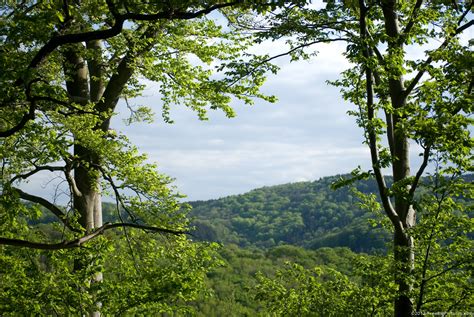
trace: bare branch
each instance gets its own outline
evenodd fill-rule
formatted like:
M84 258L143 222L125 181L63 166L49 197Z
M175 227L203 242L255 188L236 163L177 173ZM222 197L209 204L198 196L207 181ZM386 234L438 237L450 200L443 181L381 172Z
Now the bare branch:
M430 155L431 145L427 145L424 150L423 157L423 161L419 168L411 185L408 196L410 200L412 199L414 194L416 190L420 179L426 167L427 167Z
M66 160L66 164L64 172L66 179L66 180L68 183L71 193L78 197L82 197L82 193L77 186L77 185L74 178L71 173L73 168L72 165L72 161L68 160Z
M470 1L469 5L463 13L458 20L458 24L459 26L464 19L469 13L470 11L471 13L471 10L474 4L474 1Z
M132 211L126 206L118 189L111 176L107 174L101 166L95 166L99 169L103 176L106 181L108 181L112 188L115 194L116 202L120 203L121 207L125 210L132 220L132 221L136 221L136 217ZM122 222L123 222L122 218L119 211L119 217Z
M80 247L86 243L91 240L108 230L115 228L123 228L127 227L139 229L149 232L178 235L188 234L188 232L150 226L136 224L130 223L107 223L93 232L79 238L69 241L63 241L59 243L53 244L45 243L41 243L18 239L4 238L0 237L0 245L8 245L20 247L24 247L36 249L49 250L53 250L68 249L73 248Z
M457 35L461 33L470 27L474 25L474 20L470 20L470 21L466 23L458 28L456 30L454 35Z

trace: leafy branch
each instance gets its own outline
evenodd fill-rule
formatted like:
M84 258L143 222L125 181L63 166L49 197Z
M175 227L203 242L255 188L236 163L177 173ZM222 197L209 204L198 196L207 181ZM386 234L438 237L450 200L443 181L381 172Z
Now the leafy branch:
M150 226L143 225L132 223L106 223L91 233L76 239L53 244L47 243L34 242L21 239L13 239L0 237L0 245L9 245L19 247L24 247L36 249L49 250L55 250L68 249L80 247L89 241L104 233L105 231L116 228L134 228L150 232L166 234L180 235L187 234L188 232Z
M36 203L44 207L53 213L57 217L58 217L67 228L74 232L81 232L71 224L70 220L62 210L52 203L45 199L41 197L29 194L25 192L18 188L12 187L10 188L18 194L20 198L31 202Z

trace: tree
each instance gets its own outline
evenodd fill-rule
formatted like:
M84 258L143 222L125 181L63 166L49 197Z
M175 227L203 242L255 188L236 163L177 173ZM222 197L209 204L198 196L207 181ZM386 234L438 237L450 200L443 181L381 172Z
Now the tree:
M235 114L229 104L234 97L250 104L255 97L273 101L259 92L266 71L275 69L269 63L242 51L252 43L245 36L234 34L206 16L215 11L236 7L244 9L265 8L265 3L249 3L245 1L105 1L6 1L0 8L1 19L0 134L2 168L0 207L2 222L0 244L42 250L60 250L80 247L94 238L98 241L87 249L74 250L64 255L69 261L54 261L44 264L46 269L64 273L64 280L75 274L77 289L86 295L72 301L81 303L80 312L112 311L107 303L101 303L102 272L100 266L107 266L106 254L111 256L110 248L118 248L97 237L108 231L119 229L125 235L132 254L136 235L130 231L136 229L177 236L169 239L177 250L183 250L200 270L200 275L204 271L195 247L185 246L188 241L179 236L187 232L185 213L178 200L180 196L169 186L170 178L158 173L126 138L112 130L110 124L119 100L137 96L143 88L142 78L159 83L164 120L170 123L169 108L175 104L182 104L196 111L200 119L206 119L207 109L221 109L230 117ZM25 192L21 183L48 171L63 178L69 203L65 208L44 197ZM27 220L43 212L52 213L61 226L48 227L48 234L31 229ZM103 223L102 199L104 195L114 197L117 207L117 223ZM130 121L151 120L152 114L148 107L131 108ZM3 261L14 261L16 252L2 245ZM55 259L57 254L23 251L33 257L43 255ZM148 237L143 240L159 249L156 241ZM258 71L247 72L248 65L258 65ZM7 285L13 287L20 281L13 278ZM133 256L126 265L131 265L137 260ZM57 311L59 306L51 304L50 309ZM41 263L35 263L35 269L41 269ZM155 297L147 300L155 303L159 298ZM60 309L59 314L73 313ZM143 299L154 291L154 285ZM33 306L36 312L43 308ZM181 296L187 300L185 291ZM13 311L19 307L9 306ZM115 237L111 232L108 239ZM73 268L67 267L73 261Z
M413 296L414 287L416 245L414 239L417 225L416 214L422 210L417 201L421 178L430 162L439 161L439 174L459 179L460 175L472 170L472 141L469 130L473 103L472 91L474 82L472 53L468 44L460 40L461 35L473 26L474 22L471 18L472 0L459 3L451 1L357 0L343 1L327 0L325 4L313 6L290 5L276 13L267 16L267 20L252 24L252 19L239 16L233 17L236 24L257 30L260 41L286 37L290 47L287 53L267 58L271 60L282 55L290 55L293 60L310 58L317 53L310 48L315 44L342 41L347 43L346 57L354 66L342 74L342 79L332 83L341 88L343 98L357 106L359 110L351 112L364 132L365 141L371 152L372 169L368 172L354 171L354 180L372 176L376 179L382 207L394 233L393 243L394 259L396 266L395 279L398 286L394 312L396 316L411 316L415 308ZM422 160L415 172L411 172L411 154L419 149ZM411 60L407 50L424 51L424 59ZM384 174L390 167L393 184L389 185ZM410 145L416 145L414 150L410 151ZM442 43L433 48L434 43Z
M359 255L355 265L359 265L365 269L364 281L360 283L355 282L336 270L323 266L317 266L312 269L306 269L300 265L287 262L285 268L277 271L274 278L269 278L260 273L256 276L258 283L256 287L256 299L261 301L267 307L269 311L281 316L385 316L391 313L390 301L394 295L389 292L394 289L393 282L388 279L383 269L387 262L382 259L375 257L369 259L364 256ZM378 282L384 280L385 286ZM373 266L379 268L379 270L373 270ZM369 283L375 280L379 283Z

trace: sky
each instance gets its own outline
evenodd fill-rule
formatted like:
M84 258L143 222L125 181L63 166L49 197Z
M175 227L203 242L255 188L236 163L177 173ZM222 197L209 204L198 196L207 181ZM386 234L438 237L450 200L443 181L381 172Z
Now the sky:
M209 121L200 121L194 112L179 106L173 107L171 111L172 124L165 123L161 118L161 103L156 84L149 83L142 96L128 102L139 105L143 104L150 105L156 114L156 120L152 124L140 123L127 126L121 120L127 116L127 109L124 103L120 103L117 110L119 114L112 122L112 128L125 134L143 153L147 153L150 161L158 164L159 171L175 179L174 184L179 192L187 196L186 200L204 200L244 193L259 187L302 181L311 181L327 176L346 173L360 166L364 169L370 169L370 156L367 147L363 145L362 130L355 124L355 118L347 115L347 110L354 110L354 106L342 100L338 88L328 85L325 81L339 78L341 71L351 67L343 56L345 45L339 42L328 44L319 44L316 48L320 54L310 60L290 63L288 58L281 58L275 61L281 68L277 75L269 75L262 89L264 93L276 95L279 100L273 104L258 99L252 107L236 101L232 104L238 116L228 119L221 111L209 111ZM56 177L39 175L23 187L32 194L43 195L45 187L56 188L55 183L64 181ZM267 42L254 50L275 55L285 51L282 43ZM408 47L409 58L424 58L423 50ZM462 42L466 43L474 37L474 30L462 35ZM436 48L440 43L429 43L425 48ZM413 171L418 165L415 147Z
M256 188L292 182L311 181L327 176L348 173L359 166L370 170L370 156L368 148L363 143L363 131L355 124L355 118L348 115L347 110L355 110L354 106L344 101L340 95L339 88L328 85L325 81L340 78L340 73L351 66L342 54L345 50L345 44L340 41L328 44L319 44L315 47L319 54L310 60L290 63L289 58L280 58L275 61L281 68L277 75L269 75L262 90L266 93L276 95L279 100L273 104L258 99L252 107L235 102L233 106L237 114L236 118L227 119L221 111L209 111L209 121L201 121L191 110L176 106L171 110L172 124L163 123L160 113L161 104L155 84L149 84L142 97L135 100L136 104L152 105L156 112L156 121L151 124L124 125L119 116L113 123L115 129L124 133L143 152L148 154L150 161L158 163L159 170L175 179L174 184L179 192L187 196L186 200L204 200L244 193ZM408 58L425 59L424 50L438 47L440 43L428 42L423 48L407 47ZM255 51L275 55L285 51L283 43L265 42ZM423 151L413 143L412 168L415 172L421 162L417 154ZM461 42L466 43L474 36L473 29L461 35ZM121 104L118 110L123 118L126 114L126 106Z
M161 102L157 84L149 82L141 97L129 100L129 104L150 106L155 113L155 121L151 123L136 123L128 126L123 122L129 113L125 102L119 102L117 109L118 115L112 119L111 128L126 135L141 152L147 154L150 162L157 163L159 171L173 178L173 184L178 192L187 196L184 200L206 200L244 193L256 188L293 182L312 181L325 176L347 173L359 166L370 168L369 150L363 144L362 130L355 125L355 118L347 116L346 112L354 107L341 99L338 88L326 84L326 80L338 79L341 72L350 66L342 55L345 48L343 42L317 45L318 56L308 61L291 62L285 57L275 60L275 64L280 65L280 71L275 75L270 74L262 89L267 95L274 95L279 99L275 104L256 99L254 105L250 106L237 101L232 104L237 116L228 119L221 110L208 111L209 121L200 121L196 113L178 104L170 110L173 124L164 123L161 116ZM21 185L27 192L47 198L62 204L68 201L64 179L55 173L40 172L27 183ZM254 51L276 55L286 51L282 43L266 42Z
M126 134L141 151L148 154L150 161L157 162L160 171L174 178L178 191L186 195L188 200L203 200L243 193L255 188L291 182L310 181L326 176L349 172L359 165L369 168L369 152L362 143L362 132L356 125L353 117L349 117L346 112L354 107L342 100L338 88L327 85L325 81L338 78L341 71L350 66L342 55L344 44L331 43L318 46L319 55L311 60L290 63L287 57L275 61L281 68L278 74L270 76L262 89L265 93L276 95L279 100L273 104L258 99L252 107L236 101L233 105L238 116L229 119L220 111L209 112L209 121L200 121L195 113L183 107L176 106L170 111L174 124L164 123L160 115L161 102L154 83L149 83L141 98L134 99L131 103L151 105L156 111L156 121L150 124L143 123L126 126L121 120L127 113L125 105L120 103L118 110L121 114L112 124L114 129ZM284 48L276 43L267 43L259 50L275 53L283 52Z

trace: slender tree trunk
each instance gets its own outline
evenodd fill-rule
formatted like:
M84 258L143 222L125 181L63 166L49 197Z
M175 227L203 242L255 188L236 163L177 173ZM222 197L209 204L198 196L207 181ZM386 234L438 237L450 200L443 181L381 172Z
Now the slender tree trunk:
M105 64L103 60L101 42L97 40L88 42L86 46L89 58L86 63L77 52L72 49L65 52L64 56L66 60L65 71L67 78L66 86L72 101L85 105L89 102L95 103L95 111L102 113L106 117L94 128L103 132L108 131L110 124L110 114L114 109L126 84L133 74L133 69L130 65L133 61L133 57L136 52L132 52L124 57L118 65L115 73L106 82L105 73ZM102 205L100 187L100 172L96 167L101 165L101 159L94 151L76 143L74 147L74 156L78 158L80 163L74 166L74 185L78 190L73 192L73 200L74 208L80 214L79 222L87 232L91 231L103 225ZM90 282L97 283L103 280L102 272L97 272ZM99 311L90 312L90 316L101 316ZM87 264L78 262L74 265L78 268ZM96 305L100 311L101 303L96 301Z
M102 97L105 88L104 79L104 63L102 59L102 48L101 41L97 40L87 42L87 48L93 53L93 57L88 60L88 66L90 74L90 98L91 102L98 103ZM93 210L94 220L94 228L102 227L103 223L102 202L99 184L100 178L96 174L95 180L94 193L95 193ZM99 283L103 281L103 272L96 272L93 278L93 283ZM100 311L91 312L91 316L97 317L100 316ZM95 157L95 164L100 164L100 157ZM102 302L97 302L98 311L102 306ZM103 128L108 130L108 126Z
M408 201L400 195L396 195L395 200L395 208L396 212L399 216L405 230L395 230L394 237L394 259L397 266L396 275L396 279L399 289L399 293L395 303L395 316L412 316L413 310L413 304L410 298L410 294L413 288L410 278L413 273L414 267L414 240L406 231L415 225L415 211ZM393 172L394 182L403 180L410 176L409 147L408 140L401 130L396 128L395 133L393 168ZM395 122L395 127L397 127L397 116L394 116ZM404 104L396 106L402 107Z
M101 226L103 222L102 217L102 205L100 189L100 175L98 170L94 166L100 165L100 157L93 151L79 144L75 144L73 150L74 157L78 158L79 163L74 166L74 179L73 204L74 208L79 214L79 223L85 230L88 233ZM65 73L68 79L66 83L67 88L71 101L84 105L91 101L96 102L100 99L103 89L102 81L98 75L100 75L100 68L98 64L90 61L86 62L75 50L71 49L65 52ZM102 281L103 277L101 272L97 272L91 279L91 283L97 283ZM79 259L74 263L75 269L79 269L88 264ZM100 49L100 42L88 44L88 49ZM100 316L100 311L91 311L90 316ZM100 309L102 303L98 302L95 305ZM89 81L89 70L91 77L95 79Z
M413 289L413 285L409 279L413 272L414 256L413 250L414 246L413 240L411 237L407 236L405 232L401 233L396 231L394 235L394 259L397 266L396 273L396 281L399 293L395 301L395 316L412 316L413 310L413 304L410 297L410 293Z
M403 228L395 228L394 237L394 259L397 266L395 281L398 284L399 292L395 301L395 316L412 316L413 310L413 304L410 298L410 293L413 287L411 280L414 268L414 242L412 237L407 233L407 229L415 225L415 212L410 203L404 195L400 193L395 195L395 204L394 208ZM398 182L410 177L410 166L409 143L407 135L400 125L403 118L397 111L406 106L406 97L403 76L402 74L390 74L389 85L390 99L394 110L393 119L393 140L389 139L389 143L391 143L392 165L393 178L394 182ZM388 44L388 54L403 54L403 44L400 40L399 18L396 10L397 0L384 0L381 2L385 23L385 29L386 33L389 37Z
M401 194L395 196L395 210L398 215L403 225L403 230L395 230L394 235L394 259L397 266L396 279L399 289L399 293L395 303L395 316L412 316L413 310L413 305L410 296L413 286L410 278L414 269L414 239L408 235L407 230L415 225L415 212L405 196ZM410 177L410 167L409 146L408 139L403 130L397 127L401 118L397 115L393 115L395 128L393 150L393 161L392 165L394 183ZM403 94L403 83L401 79L395 82L391 88L392 98L392 104L395 110L405 106L405 99L400 96Z

